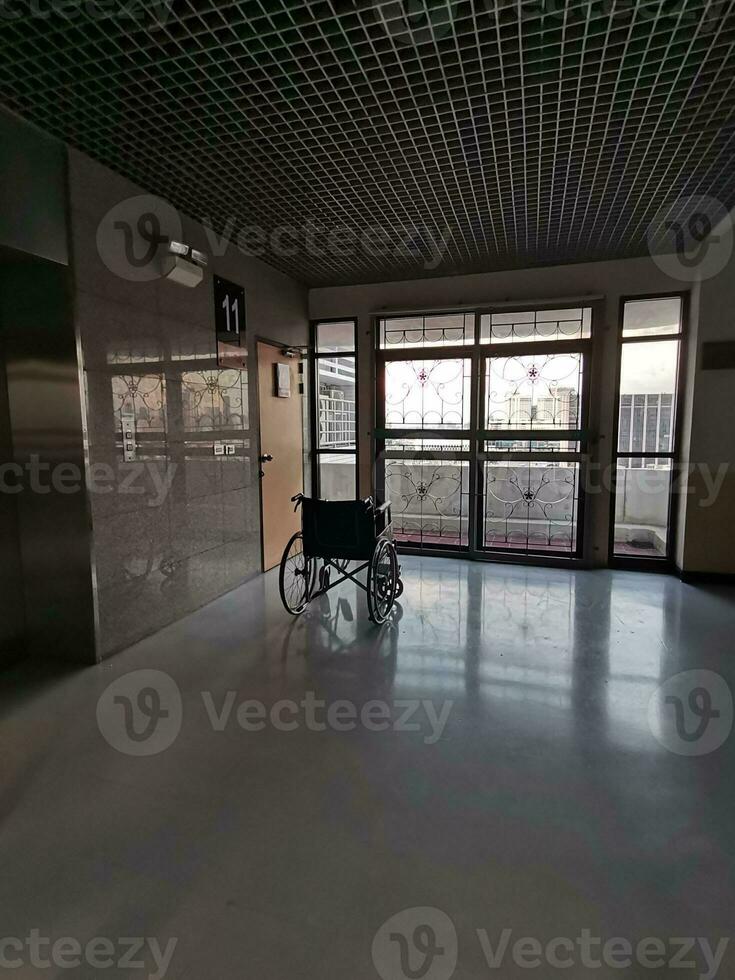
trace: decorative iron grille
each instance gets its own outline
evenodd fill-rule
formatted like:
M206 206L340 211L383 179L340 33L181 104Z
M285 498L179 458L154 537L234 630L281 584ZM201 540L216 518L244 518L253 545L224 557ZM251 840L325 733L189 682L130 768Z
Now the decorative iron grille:
M466 548L472 553L491 551L577 556L580 546L581 474L586 448L586 395L592 312L591 308L513 313L483 314L489 335L476 337L478 344L498 343L497 348L477 347L461 357L456 350L431 352L427 337L428 316L382 319L377 355L383 374L385 396L377 436L385 497L392 502L396 539L412 546ZM387 351L386 325L395 329L400 354ZM466 341L467 333L454 337L443 332L436 343ZM517 342L518 348L511 351L499 345ZM467 314L467 324L480 313Z
M493 358L486 359L486 428L491 429L519 429L523 430L544 429L576 429L579 425L580 398L582 386L582 355L578 353L546 354Z
M542 310L518 312L496 312L481 316L480 337L482 343L546 342L553 341L588 339L591 335L591 308L579 308L562 310Z
M393 361L386 363L386 389L385 422L387 428L406 429L464 429L469 427L471 375L469 359L447 359Z
M468 546L468 515L469 511L468 462L457 460L434 460L408 456L402 459L386 460L385 475L386 497L391 503L394 536L400 541L428 546L434 545L443 546L449 545Z
M485 496L485 511L484 542L486 547L525 551L575 552L579 493L579 463L558 464L545 462L502 462L486 461L484 468Z
M397 348L454 346L474 343L474 314L457 313L428 316L419 316L388 318L379 320L379 347L386 349Z

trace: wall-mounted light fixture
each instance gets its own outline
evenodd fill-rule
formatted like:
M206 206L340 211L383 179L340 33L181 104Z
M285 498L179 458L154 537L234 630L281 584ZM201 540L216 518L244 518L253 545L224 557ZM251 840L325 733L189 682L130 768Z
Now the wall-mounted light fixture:
M163 273L168 280L190 288L197 286L202 282L205 268L208 263L207 255L184 243L171 241L168 244L168 251L163 260Z

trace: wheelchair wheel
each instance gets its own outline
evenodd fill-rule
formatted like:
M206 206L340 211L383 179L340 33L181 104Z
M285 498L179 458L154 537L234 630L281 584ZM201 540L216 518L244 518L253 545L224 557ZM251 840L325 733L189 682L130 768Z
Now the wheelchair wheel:
M298 615L303 612L309 601L313 588L316 571L316 562L312 559L307 559L303 552L303 543L302 534L298 532L292 536L284 551L279 570L279 589L282 602L287 611L293 615Z
M368 608L370 619L377 624L381 624L385 622L392 609L396 596L399 580L399 570L396 549L392 542L383 538L378 541L372 556L368 572L367 591Z

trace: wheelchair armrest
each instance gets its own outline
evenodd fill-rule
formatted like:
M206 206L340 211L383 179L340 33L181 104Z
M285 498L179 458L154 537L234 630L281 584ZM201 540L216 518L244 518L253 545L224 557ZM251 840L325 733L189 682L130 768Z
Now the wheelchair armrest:
M376 533L380 535L384 533L391 524L391 507L390 502L386 502L375 509L374 512Z

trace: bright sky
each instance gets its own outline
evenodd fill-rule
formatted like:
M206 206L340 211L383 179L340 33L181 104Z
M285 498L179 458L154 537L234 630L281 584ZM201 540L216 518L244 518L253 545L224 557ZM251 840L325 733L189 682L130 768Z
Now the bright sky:
M656 343L644 343L624 345L621 375L621 394L662 393L674 393L678 350L678 341L661 341Z

